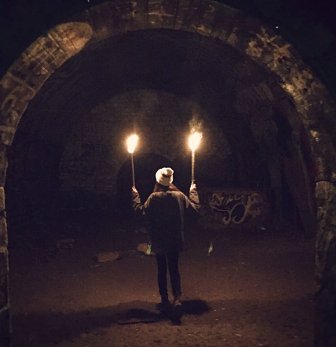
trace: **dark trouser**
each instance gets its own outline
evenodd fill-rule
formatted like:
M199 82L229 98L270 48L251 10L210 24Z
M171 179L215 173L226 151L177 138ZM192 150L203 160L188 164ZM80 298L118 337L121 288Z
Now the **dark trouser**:
M163 300L168 299L167 282L167 267L169 270L170 279L171 283L172 291L174 298L181 296L181 283L179 270L178 265L179 256L179 252L170 252L165 254L156 254L157 265L158 271L158 280L159 292Z

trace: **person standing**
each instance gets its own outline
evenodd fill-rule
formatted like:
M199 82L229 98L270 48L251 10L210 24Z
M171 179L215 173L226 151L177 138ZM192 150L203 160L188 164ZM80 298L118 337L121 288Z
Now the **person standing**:
M197 214L200 208L198 195L195 182L190 185L189 198L173 184L174 169L164 167L158 170L155 175L156 182L153 191L143 205L142 205L139 193L134 185L132 188L132 195L133 207L136 212L139 212L146 217L148 225L148 230L152 249L156 256L157 268L157 279L161 301L160 306L163 311L168 310L170 307L167 285L167 272L169 271L171 285L173 297L173 307L181 306L181 278L179 270L179 256L184 246L184 225L186 212L190 210L192 214Z

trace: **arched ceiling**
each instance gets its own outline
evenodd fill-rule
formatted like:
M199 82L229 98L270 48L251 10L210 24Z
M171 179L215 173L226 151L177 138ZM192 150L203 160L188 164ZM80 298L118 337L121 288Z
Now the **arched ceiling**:
M241 131L246 126L253 138L265 148L277 137L278 123L274 116L285 112L286 121L294 130L299 130L290 102L292 99L306 133L309 136L318 169L317 180L332 175L333 158L330 165L326 159L318 161L317 158L328 153L329 163L333 149L327 122L333 123L330 113L334 112L325 88L302 62L292 47L270 29L236 10L213 1L194 3L177 2L175 7L163 1L143 3L123 1L106 3L92 8L76 17L75 22L59 25L33 43L13 65L2 80L3 94L5 95L2 112L4 126L1 128L3 143L9 145L13 139L15 128L29 103L29 106L20 124L21 131L29 131L52 142L63 144L71 129L72 132L83 113L106 101L119 92L145 88L160 90L196 100L199 107L221 124L232 146L240 143L241 138L245 140L248 136L240 136L249 132ZM322 138L326 151L316 144ZM34 114L34 121L28 114Z
M67 131L76 126L85 113L114 97L131 91L140 89L161 91L196 102L211 118L216 119L216 124L223 127L227 135L234 139L234 135L241 126L247 125L246 112L240 112L240 108L236 101L238 95L256 85L264 84L271 94L270 99L277 98L281 100L287 97L279 86L276 76L230 46L192 33L160 29L131 32L112 37L84 50L79 54L69 60L50 77L30 104L20 124L20 130L61 145L68 137ZM268 103L275 100L264 100L266 95L259 95L260 103ZM257 94L251 97L258 98ZM193 114L186 117L192 118Z
M17 139L23 134L33 139L58 146L62 149L61 167L65 168L83 159L85 148L91 147L91 161L98 159L110 174L116 176L125 158L122 147L123 135L135 126L142 136L142 143L146 142L141 151L163 155L172 160L183 153L184 142L182 138L189 130L190 121L202 122L202 130L206 132L206 140L203 146L203 162L206 155L215 157L224 181L228 171L239 172L233 182L249 185L264 179L269 159L276 160L281 152L292 150L292 134L300 129L301 123L290 96L283 89L278 76L245 54L220 40L202 36L197 33L158 28L150 30L140 30L122 33L90 44L54 71L29 104L19 124ZM80 173L70 174L64 172L63 177L64 186L78 184L91 188L98 185L85 179L85 184L73 178ZM99 144L110 151L114 161L97 158L98 154L92 153ZM233 161L227 169L229 154L233 154ZM222 176L218 173L214 176L217 181ZM91 177L96 177L93 167ZM225 166L220 158L225 159Z
M336 15L332 0L317 1L313 0L275 0L271 1L255 0L218 0L218 2L241 10L245 13L259 19L271 27L276 28L277 32L293 44L307 63L311 65L329 87L334 90L333 83L336 75L333 62L336 53L335 44L336 25L334 19ZM0 4L0 29L2 33L0 44L1 59L0 64L0 75L4 74L7 69L26 47L43 33L59 23L74 15L84 11L98 4L105 2L104 0L75 0L71 1L55 0L47 3L41 0L32 0L28 2L24 0L3 0ZM173 9L179 2L171 1L170 5ZM151 2L155 5L160 2Z

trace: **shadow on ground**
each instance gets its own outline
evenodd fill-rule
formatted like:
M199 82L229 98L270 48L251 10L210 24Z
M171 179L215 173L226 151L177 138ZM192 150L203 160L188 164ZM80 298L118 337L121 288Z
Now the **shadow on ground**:
M181 310L176 314L172 312L166 315L162 314L155 308L156 304L148 302L136 301L103 308L89 309L84 311L74 312L40 312L25 314L18 314L13 316L13 325L20 327L20 338L15 342L14 346L23 346L28 347L57 344L63 341L70 341L82 334L86 334L100 328L106 328L116 324L124 325L129 324L139 324L154 323L170 320L173 324L177 324L176 320L181 319L183 315L201 315L212 308L203 300L188 300L183 302Z

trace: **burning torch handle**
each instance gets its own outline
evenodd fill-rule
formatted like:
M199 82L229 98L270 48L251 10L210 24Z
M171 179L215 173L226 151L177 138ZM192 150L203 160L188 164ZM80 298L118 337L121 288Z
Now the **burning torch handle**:
M192 151L191 162L191 184L195 183L195 151Z
M131 157L132 171L132 179L133 185L135 188L135 175L134 162L133 153L131 153Z

